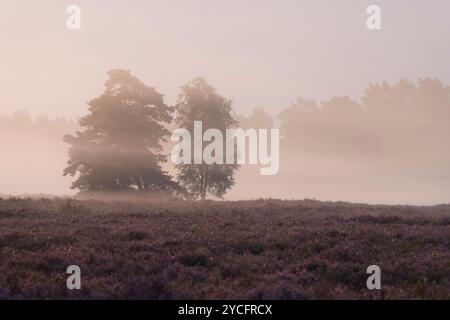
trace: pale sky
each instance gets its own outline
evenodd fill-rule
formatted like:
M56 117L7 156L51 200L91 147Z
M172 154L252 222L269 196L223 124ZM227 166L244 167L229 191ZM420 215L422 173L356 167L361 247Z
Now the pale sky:
M436 77L445 83L450 84L450 2L446 0L294 0L290 1L236 0L154 0L150 1L76 0L69 1L53 0L29 1L17 0L2 0L0 7L0 84L2 100L0 114L9 115L22 108L33 114L45 113L76 118L86 113L86 102L102 92L107 70L113 68L128 68L140 79L165 94L167 103L173 104L179 92L179 87L196 76L203 76L225 96L232 99L236 110L245 114L255 106L263 106L274 115L299 96L322 100L337 95L349 95L358 99L369 83L384 80L397 81L401 76L414 80L418 77ZM366 8L371 4L380 5L382 12L382 31L369 31L366 27ZM68 31L66 25L68 4L78 4L81 8L83 28L79 31Z

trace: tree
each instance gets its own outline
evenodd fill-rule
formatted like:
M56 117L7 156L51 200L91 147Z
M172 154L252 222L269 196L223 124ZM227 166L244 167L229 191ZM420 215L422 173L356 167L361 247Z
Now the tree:
M195 78L194 80L181 88L182 92L179 97L176 107L176 116L175 120L178 126L187 130L193 135L194 129L194 121L202 121L203 132L211 128L220 130L223 136L226 134L225 129L236 127L237 122L232 115L231 101L221 96L202 78ZM238 168L237 164L225 164L226 155L223 153L224 164L207 164L203 162L195 165L193 160L190 164L182 164L175 166L179 170L178 177L178 181L191 197L205 199L208 195L220 198L235 184L234 175Z
M105 90L103 94L89 102L89 114L79 121L82 130L73 135L65 135L64 140L70 144L68 165L63 174L74 176L78 173L78 178L72 183L72 188L85 192L122 191L167 191L174 192L178 187L162 169L160 165L166 161L166 157L162 155L162 142L166 141L166 137L169 133L165 125L171 121L171 110L163 101L163 96L153 88L146 85L125 70L112 70L108 72L109 78L105 84Z
M265 111L263 107L255 107L252 112L248 117L242 116L238 116L239 123L242 128L253 128L268 129L272 129L274 125L274 118Z

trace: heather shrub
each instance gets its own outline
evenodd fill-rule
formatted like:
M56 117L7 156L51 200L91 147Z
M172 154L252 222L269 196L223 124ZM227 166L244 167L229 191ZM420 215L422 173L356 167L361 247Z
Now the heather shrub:
M229 202L164 200L140 201L108 201L53 199L30 199L13 198L0 200L0 299L211 299L450 299L450 206L423 207L377 206L312 201L290 201L266 200ZM382 268L382 291L369 291L366 287L366 267L374 263ZM73 264L80 265L82 272L82 290L69 291L66 287L66 267Z

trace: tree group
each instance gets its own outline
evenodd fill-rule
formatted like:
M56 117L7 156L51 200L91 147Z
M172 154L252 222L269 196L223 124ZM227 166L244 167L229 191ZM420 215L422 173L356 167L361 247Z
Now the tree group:
M205 164L177 166L178 173L175 179L161 168L168 156L164 154L162 144L166 142L170 133L167 128L173 121L179 126L191 130L195 120L202 120L204 125L222 130L235 126L237 122L232 116L231 101L222 97L203 79L197 78L183 88L179 100L174 108L164 103L162 94L143 83L126 70L110 70L103 95L89 101L89 114L79 120L80 130L74 135L68 135L63 138L70 145L68 163L63 175L77 176L71 187L85 193L110 192L122 191L147 193L151 192L166 193L204 199L208 196L222 197L228 189L232 187L237 166L233 165L211 165Z

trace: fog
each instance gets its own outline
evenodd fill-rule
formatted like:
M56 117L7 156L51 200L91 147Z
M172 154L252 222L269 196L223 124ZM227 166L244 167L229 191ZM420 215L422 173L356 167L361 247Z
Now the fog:
M338 97L322 102L300 98L273 117L262 108L257 108L248 116L236 115L241 128L272 128L278 126L282 136L280 143L280 170L275 176L260 176L259 165L243 165L236 176L236 184L224 198L230 200L268 198L294 199L311 198L322 200L399 204L425 204L448 203L450 199L450 150L447 145L450 138L450 88L435 79L421 79L414 82L403 80L395 84L384 83L371 85L358 102L346 96ZM75 132L78 127L75 122L60 118L41 117L33 119L25 113L18 113L13 117L0 118L1 130L2 159L0 189L2 194L46 194L69 195L75 193L70 188L71 177L61 176L67 160L68 145L62 142L62 135ZM173 176L176 172L169 160L163 167ZM164 154L169 155L174 143L168 142L164 144Z
M259 166L243 166L237 175L235 187L225 195L225 199L284 198L312 198L324 200L382 203L432 204L450 202L450 121L449 85L450 27L450 3L444 0L422 1L376 1L382 10L382 30L369 32L366 27L366 8L373 2L364 0L314 1L205 1L197 0L175 1L76 1L82 11L82 29L70 32L66 27L66 9L70 2L50 0L36 4L32 1L6 0L1 4L0 83L2 102L0 108L0 195L40 194L72 195L77 192L70 188L73 177L63 177L68 148L62 137L78 130L77 120L87 114L87 102L102 93L107 70L114 68L130 69L140 80L164 93L164 102L173 106L180 91L179 87L197 76L204 76L223 96L233 100L232 106L243 127L279 127L282 134L279 174L272 176L259 176ZM164 168L174 175L174 168L168 163ZM252 114L255 106L263 106L258 112Z
M51 119L43 117L37 119L33 119L25 113L21 112L10 118L0 117L0 144L1 148L0 185L0 194L7 195L41 194L64 195L73 194L70 189L70 180L62 178L62 173L67 161L67 145L61 140L64 134L73 132L77 127L76 123L62 119Z

